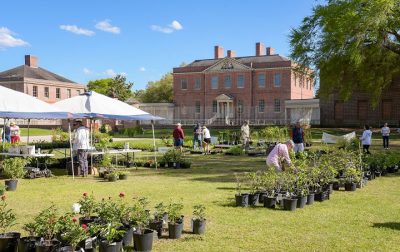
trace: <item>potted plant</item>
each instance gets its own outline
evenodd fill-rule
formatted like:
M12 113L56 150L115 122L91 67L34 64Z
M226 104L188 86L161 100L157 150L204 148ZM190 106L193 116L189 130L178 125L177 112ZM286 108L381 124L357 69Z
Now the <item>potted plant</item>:
M25 158L17 157L13 157L15 158L9 158L5 160L2 163L4 177L9 180L5 180L6 190L9 191L15 191L17 187L18 179L23 178L25 174L25 172L24 168L28 162Z
M134 247L136 251L151 251L153 242L153 230L145 227L149 224L150 219L150 215L148 210L146 210L146 205L147 207L148 202L146 198L140 198L134 202L132 209L132 213L134 222L137 228L135 232L133 233Z
M183 222L181 212L183 208L183 204L179 203L170 203L167 208L168 212L169 223L168 224L169 238L173 239L177 239L180 238L183 230Z
M194 208L192 221L193 225L193 233L196 234L204 234L205 230L206 223L205 214L205 209L206 209L204 205L198 204L200 205L195 205Z
M20 238L19 242L18 243L18 251L31 252L35 252L36 250L36 244L40 241L40 237L39 236L35 236L35 224L33 223L29 223L25 225L24 224L23 229L28 232L29 235L25 237Z
M18 244L18 240L20 237L20 233L12 232L7 232L9 228L10 228L16 224L16 217L14 212L12 209L8 209L8 205L6 201L6 197L7 196L3 195L0 198L0 251L17 251Z
M99 164L101 168L102 167L104 171L104 172L99 173L99 176L105 178L108 173L110 173L110 171L112 163L112 159L110 155L111 154L105 153L102 157L102 159Z
M109 182L114 182L118 180L119 176L118 172L112 171L114 172L109 173L107 177Z
M92 216L95 211L98 205L95 200L93 193L90 195L86 192L82 193L82 198L77 202L80 206L79 213L84 216L79 218L79 225L86 224L96 221L99 218L96 216Z
M118 177L119 175L118 179L121 180L127 180L128 178L128 174L130 173L126 172L120 171L122 172L118 172Z
M85 224L79 225L78 220L72 214L68 213L59 218L56 224L57 233L59 234L59 239L65 242L67 246L62 247L60 251L80 251L82 250L76 246L81 242L84 241L89 237L88 226Z
M294 174L287 172L283 172L281 173L282 183L283 190L286 191L286 195L283 199L283 202L284 210L292 211L296 210L298 200L295 194L295 189L296 177Z
M249 198L249 194L241 192L242 183L241 182L241 178L240 178L238 173L235 173L236 185L236 190L237 192L235 196L236 204L236 206L246 207L248 206Z
M264 191L263 196L263 201L264 207L271 208L275 208L276 206L277 198L276 193L277 181L278 177L276 172L274 169L270 169L268 170L262 174L261 178L262 182L262 187Z
M122 238L124 235L125 231L120 229L120 223L118 222L106 222L104 223L91 223L90 222L89 227L96 231L94 233L98 233L100 238L99 247L99 252L110 252L121 251L122 249Z
M357 184L360 180L360 172L355 168L349 168L344 171L345 180L345 190L348 191L355 191L357 187Z
M106 221L113 221L114 218L116 222L119 221L122 225L119 229L126 231L122 239L123 246L131 246L133 243L133 227L134 221L132 208L126 201L124 192L120 192L118 196L119 198L115 203L110 199L107 205L107 202L106 204L105 210L101 215L104 217L104 214L108 214L108 217L103 218L108 220ZM110 211L114 216L110 215Z
M163 203L162 201L155 206L155 210L152 221L150 219L149 228L154 230L157 231L158 238L160 238L162 235L162 230L164 222L165 222L168 220L168 216L166 211L166 207Z
M247 182L250 188L250 192L248 202L250 206L254 206L258 203L259 197L259 193L256 191L259 189L260 181L260 176L256 175L258 174L254 172L250 172L252 173L247 173L246 176Z

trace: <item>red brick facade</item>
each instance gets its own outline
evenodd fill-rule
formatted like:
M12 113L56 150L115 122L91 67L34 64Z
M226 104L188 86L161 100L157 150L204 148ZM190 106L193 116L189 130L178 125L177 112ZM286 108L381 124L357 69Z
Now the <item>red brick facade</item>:
M195 119L209 124L219 120L239 125L243 120L259 120L282 121L285 117L284 101L292 99L309 99L314 97L314 91L313 80L308 76L300 76L293 71L294 63L290 60L275 53L271 47L266 49L262 43L256 43L256 56L236 57L235 52L228 50L227 57L223 57L223 49L219 45L214 48L214 59L197 60L186 66L173 69L174 87L175 119Z

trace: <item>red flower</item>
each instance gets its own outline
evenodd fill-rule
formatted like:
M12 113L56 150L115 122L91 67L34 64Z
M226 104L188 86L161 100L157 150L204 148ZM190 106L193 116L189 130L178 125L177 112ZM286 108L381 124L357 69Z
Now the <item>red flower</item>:
M6 195L2 195L1 198L2 201L5 201L6 197Z
M83 194L84 197L87 197L88 195L87 191L86 193L85 191Z
M77 222L77 218L75 217L71 220L75 223Z
M119 195L120 199L121 198L125 197L125 193L124 192L120 192Z
M81 227L85 230L87 230L88 226L86 224L82 224Z

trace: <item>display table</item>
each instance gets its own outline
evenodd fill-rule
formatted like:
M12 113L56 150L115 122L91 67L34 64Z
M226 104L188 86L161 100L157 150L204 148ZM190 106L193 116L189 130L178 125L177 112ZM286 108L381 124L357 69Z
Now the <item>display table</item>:
M91 164L93 163L92 161L92 157L98 155L111 154L115 154L116 162L118 165L118 155L122 154L126 154L126 158L128 161L129 157L129 153L132 153L132 158L133 164L136 168L137 167L135 161L135 153L140 152L142 152L142 150L138 149L108 149L104 151L102 151L92 150L88 151L88 155L92 156L91 157Z
M38 158L45 158L44 161L44 165L47 170L47 163L46 165L47 158L54 157L54 154L44 153L26 154L8 153L0 153L0 156L11 157L28 157L33 158L36 160L37 168L39 168L39 162Z

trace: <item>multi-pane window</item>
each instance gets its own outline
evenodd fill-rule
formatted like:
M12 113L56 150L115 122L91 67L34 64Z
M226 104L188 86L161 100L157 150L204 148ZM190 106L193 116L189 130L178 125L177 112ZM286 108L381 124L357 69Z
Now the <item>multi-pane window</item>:
M80 95L81 94L81 90L77 90L77 94Z
M181 82L181 89L186 90L187 88L187 80L186 79L182 79Z
M259 100L258 107L259 112L262 113L265 111L265 101L263 100Z
M194 89L198 90L201 89L201 79L200 78L196 78L195 81Z
M200 113L201 108L200 105L200 101L196 101L195 104L195 113Z
M228 76L224 76L224 87L227 88L231 88L232 85L231 80L231 76L227 75Z
M217 113L217 102L218 101L214 100L212 105L212 109L213 113Z
M218 89L218 76L213 76L211 79L211 88L214 89Z
M274 76L274 86L276 87L280 87L281 85L281 80L282 76L281 73L275 73Z
M237 78L237 88L244 88L244 75L238 75Z
M259 74L258 77L258 85L260 88L264 88L265 86L265 74Z
M274 111L276 112L280 112L281 111L281 107L280 100L279 99L275 99L274 102Z
M72 98L71 89L67 89L68 98L71 98L71 96Z
M56 88L56 98L59 99L61 98L61 92L60 88Z
M49 98L49 87L45 87L44 90L44 97Z
M33 86L33 90L32 94L34 97L38 97L38 87L37 86Z
M238 113L243 113L243 101L242 100L238 100Z

